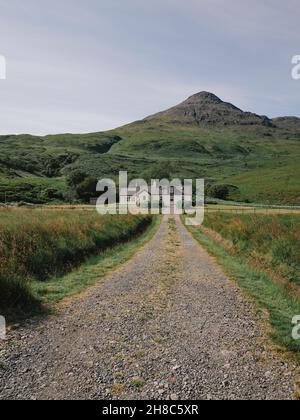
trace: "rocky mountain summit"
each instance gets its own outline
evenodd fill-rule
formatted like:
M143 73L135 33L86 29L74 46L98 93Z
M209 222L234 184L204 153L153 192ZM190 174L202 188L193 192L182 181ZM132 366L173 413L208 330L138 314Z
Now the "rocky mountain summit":
M220 126L243 125L256 125L271 126L272 122L269 118L248 112L245 112L231 104L224 102L214 94L207 92L200 92L190 97L180 104L167 110L148 117L144 121L160 121L173 124L185 124L205 126L222 125Z

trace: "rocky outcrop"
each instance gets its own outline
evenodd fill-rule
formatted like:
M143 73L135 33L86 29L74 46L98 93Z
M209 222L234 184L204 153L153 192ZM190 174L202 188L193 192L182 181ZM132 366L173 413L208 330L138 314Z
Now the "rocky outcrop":
M167 123L189 124L194 125L208 126L219 125L223 126L236 125L255 125L272 126L271 120L265 116L261 116L250 112L244 112L230 103L224 102L214 94L207 92L200 92L190 97L180 104L167 110L148 117L143 121L161 121Z

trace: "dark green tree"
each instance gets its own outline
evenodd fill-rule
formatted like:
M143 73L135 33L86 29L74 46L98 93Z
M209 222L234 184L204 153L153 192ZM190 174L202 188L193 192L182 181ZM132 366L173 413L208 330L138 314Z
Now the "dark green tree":
M88 176L86 173L80 170L73 170L67 177L67 183L69 187L76 187L85 180Z
M96 191L96 187L98 182L97 178L93 177L86 177L76 188L76 194L79 199L87 203L89 202L91 198L95 197L97 195Z
M220 199L223 200L227 200L230 198L230 194L239 190L238 186L233 185L223 184L216 184L211 186L208 190L208 195L212 198Z

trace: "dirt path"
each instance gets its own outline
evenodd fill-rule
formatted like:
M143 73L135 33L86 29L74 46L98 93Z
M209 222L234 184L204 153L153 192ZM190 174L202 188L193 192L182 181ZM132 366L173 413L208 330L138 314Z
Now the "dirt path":
M292 399L294 388L293 375L290 368L269 351L268 344L253 306L242 294L234 283L227 278L213 260L190 235L180 221L169 221L166 217L155 237L128 262L87 293L70 304L59 315L16 331L9 342L1 359L5 362L0 371L0 398L19 399L132 399L279 399Z

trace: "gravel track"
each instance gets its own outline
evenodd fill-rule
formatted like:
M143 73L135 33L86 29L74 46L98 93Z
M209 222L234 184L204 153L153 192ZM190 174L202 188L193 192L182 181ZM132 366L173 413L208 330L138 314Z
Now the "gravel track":
M177 217L173 222L165 217L155 237L128 262L113 272L86 293L64 305L59 314L40 321L35 321L11 333L0 358L0 399L234 399L292 399L294 390L293 366L281 360L277 354L271 350L263 325L252 302L245 297L235 283L226 277L213 259L192 237Z

